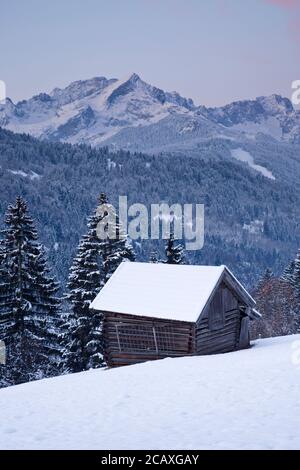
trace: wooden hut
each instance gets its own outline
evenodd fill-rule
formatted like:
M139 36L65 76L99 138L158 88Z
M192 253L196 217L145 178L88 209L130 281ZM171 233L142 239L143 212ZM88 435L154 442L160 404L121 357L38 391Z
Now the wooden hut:
M255 309L255 301L229 270L226 266L204 266L156 264L124 262L118 268L91 304L91 309L103 312L106 361L110 367L132 364L160 358L223 353L249 347L249 321L261 316Z

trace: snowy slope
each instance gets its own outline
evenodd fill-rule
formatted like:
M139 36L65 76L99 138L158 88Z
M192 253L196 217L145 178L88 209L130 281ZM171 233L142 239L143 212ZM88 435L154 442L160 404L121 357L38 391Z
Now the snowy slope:
M271 171L260 165L255 164L254 159L250 153L245 151L240 148L236 148L238 149L233 149L232 148L231 153L234 158L247 164L256 171L257 171L267 178L272 179L270 180L275 180L275 178Z
M0 390L0 449L119 449L246 449L300 449L300 335L295 336L257 341L252 349L216 356L170 359L111 370L93 371L45 380Z

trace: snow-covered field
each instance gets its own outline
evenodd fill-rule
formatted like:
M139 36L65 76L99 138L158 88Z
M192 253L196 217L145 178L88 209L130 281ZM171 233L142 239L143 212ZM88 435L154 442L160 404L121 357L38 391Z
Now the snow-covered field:
M300 335L257 341L251 349L223 355L170 359L111 370L98 370L45 380L0 390L0 449L212 449L300 449Z

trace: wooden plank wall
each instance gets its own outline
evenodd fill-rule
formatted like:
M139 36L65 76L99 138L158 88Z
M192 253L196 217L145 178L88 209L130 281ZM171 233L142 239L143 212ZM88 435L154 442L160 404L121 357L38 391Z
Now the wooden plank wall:
M172 320L168 321L155 318L144 317L108 312L104 312L104 333L107 364L111 367L127 365L167 357L177 357L189 355L204 355L228 352L247 346L247 325L244 321L243 334L243 340L240 344L240 339L242 314L239 309L242 304L240 298L229 284L222 282L216 290L210 303L197 323L178 321ZM218 312L222 307L223 315L218 316Z
M140 317L108 312L104 314L104 332L106 356L107 364L111 367L133 364L168 357L177 357L194 354L195 350L195 324L189 322L171 321L161 320L154 318ZM155 340L150 333L155 326ZM173 330L171 336L165 333L170 328ZM145 331L149 331L149 338L145 337ZM120 337L121 332L125 332L125 337ZM140 345L144 345L145 349L141 351ZM128 333L126 339L126 332ZM131 336L130 331L133 333ZM148 345L149 349L146 349Z
M217 304L212 301L207 310L196 326L196 353L200 355L222 353L232 351L239 348L239 340L241 320L241 314L238 308L239 304L237 297L234 294L228 287L223 284L221 284L218 289L221 289L223 298L224 308L224 324L217 329L211 329L210 320L209 322L210 315L215 315L213 310Z

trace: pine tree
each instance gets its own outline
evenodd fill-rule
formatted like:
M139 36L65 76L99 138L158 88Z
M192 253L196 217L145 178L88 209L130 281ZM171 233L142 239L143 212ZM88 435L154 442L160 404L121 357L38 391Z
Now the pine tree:
M156 264L159 262L158 256L156 252L154 251L153 250L150 254L149 261L149 263Z
M135 261L135 256L133 248L129 241L128 237L120 223L119 217L114 208L108 201L107 196L102 192L99 199L99 205L97 209L97 213L100 214L101 218L100 224L102 224L101 230L97 226L97 234L99 241L99 253L101 257L101 266L100 270L101 280L101 286L102 288L122 261L126 260L131 261Z
M257 286L257 290L262 289L266 283L267 284L274 276L272 270L269 268L267 268L259 280Z
M108 202L106 195L102 193L99 199L99 205L88 221L88 231L79 244L78 251L70 271L68 287L68 297L71 307L71 311L69 315L67 328L70 332L66 336L66 349L65 358L67 370L75 372L105 366L104 353L104 344L102 332L103 320L101 313L93 311L88 307L114 271L124 259L134 260L134 252L125 235L113 208ZM103 222L102 238L100 237L99 226ZM115 230L116 238L110 236Z
M8 207L5 221L6 229L2 231L4 237L1 243L1 250L0 261L1 267L0 296L0 320L1 330L0 335L7 345L7 362L6 369L12 383L19 383L46 376L58 374L59 368L60 347L59 342L59 310L60 302L56 296L58 286L54 279L50 277L43 248L37 241L38 236L33 221L29 215L25 201L18 197L15 204Z
M10 301L10 295L8 269L8 265L7 258L5 253L5 249L4 240L0 240L0 340L7 341L11 337L13 329L13 319L10 313L9 303Z
M282 280L285 281L291 285L293 285L293 279L295 267L295 261L291 261L287 267L285 268L281 277Z
M292 284L295 290L295 295L297 300L299 300L299 305L300 303L300 248L297 253L296 258L294 262L294 269L292 277Z
M77 372L92 368L104 366L102 337L101 333L102 329L102 319L100 314L96 314L90 310L89 306L96 296L100 289L100 273L98 265L98 242L94 234L97 219L95 215L90 218L88 226L89 228L88 233L84 236L79 245L77 255L74 260L70 272L68 287L69 292L68 299L71 305L72 311L68 318L69 327L69 331L66 337L67 342L65 355L66 363L66 367L68 371Z
M44 246L38 245L38 254L32 264L32 268L35 273L35 278L34 309L36 318L35 325L32 325L32 331L36 336L37 332L42 339L42 349L36 352L42 359L42 365L40 373L41 377L45 376L50 377L59 374L62 370L62 324L61 301L58 297L59 286L56 280L52 276L47 261ZM36 321L37 317L40 321ZM34 319L31 316L31 321Z
M169 238L167 241L165 248L166 259L165 263L170 264L185 264L184 247L180 244L175 245L174 234L172 231Z
M255 299L257 303L257 309L262 313L262 318L251 325L252 338L265 337L272 337L292 334L296 332L295 311L295 301L291 285L284 281L273 276L271 276L258 286L255 292Z
M7 275L5 267L5 260L4 247L3 240L0 240L0 340L6 347L7 340L11 335L13 323L10 321L8 308L7 303L8 296L7 295ZM0 362L0 388L13 384L9 379L7 372L7 367Z
M296 258L294 262L294 269L292 277L292 285L294 289L294 293L296 301L296 314L297 332L300 332L300 248L297 253Z

